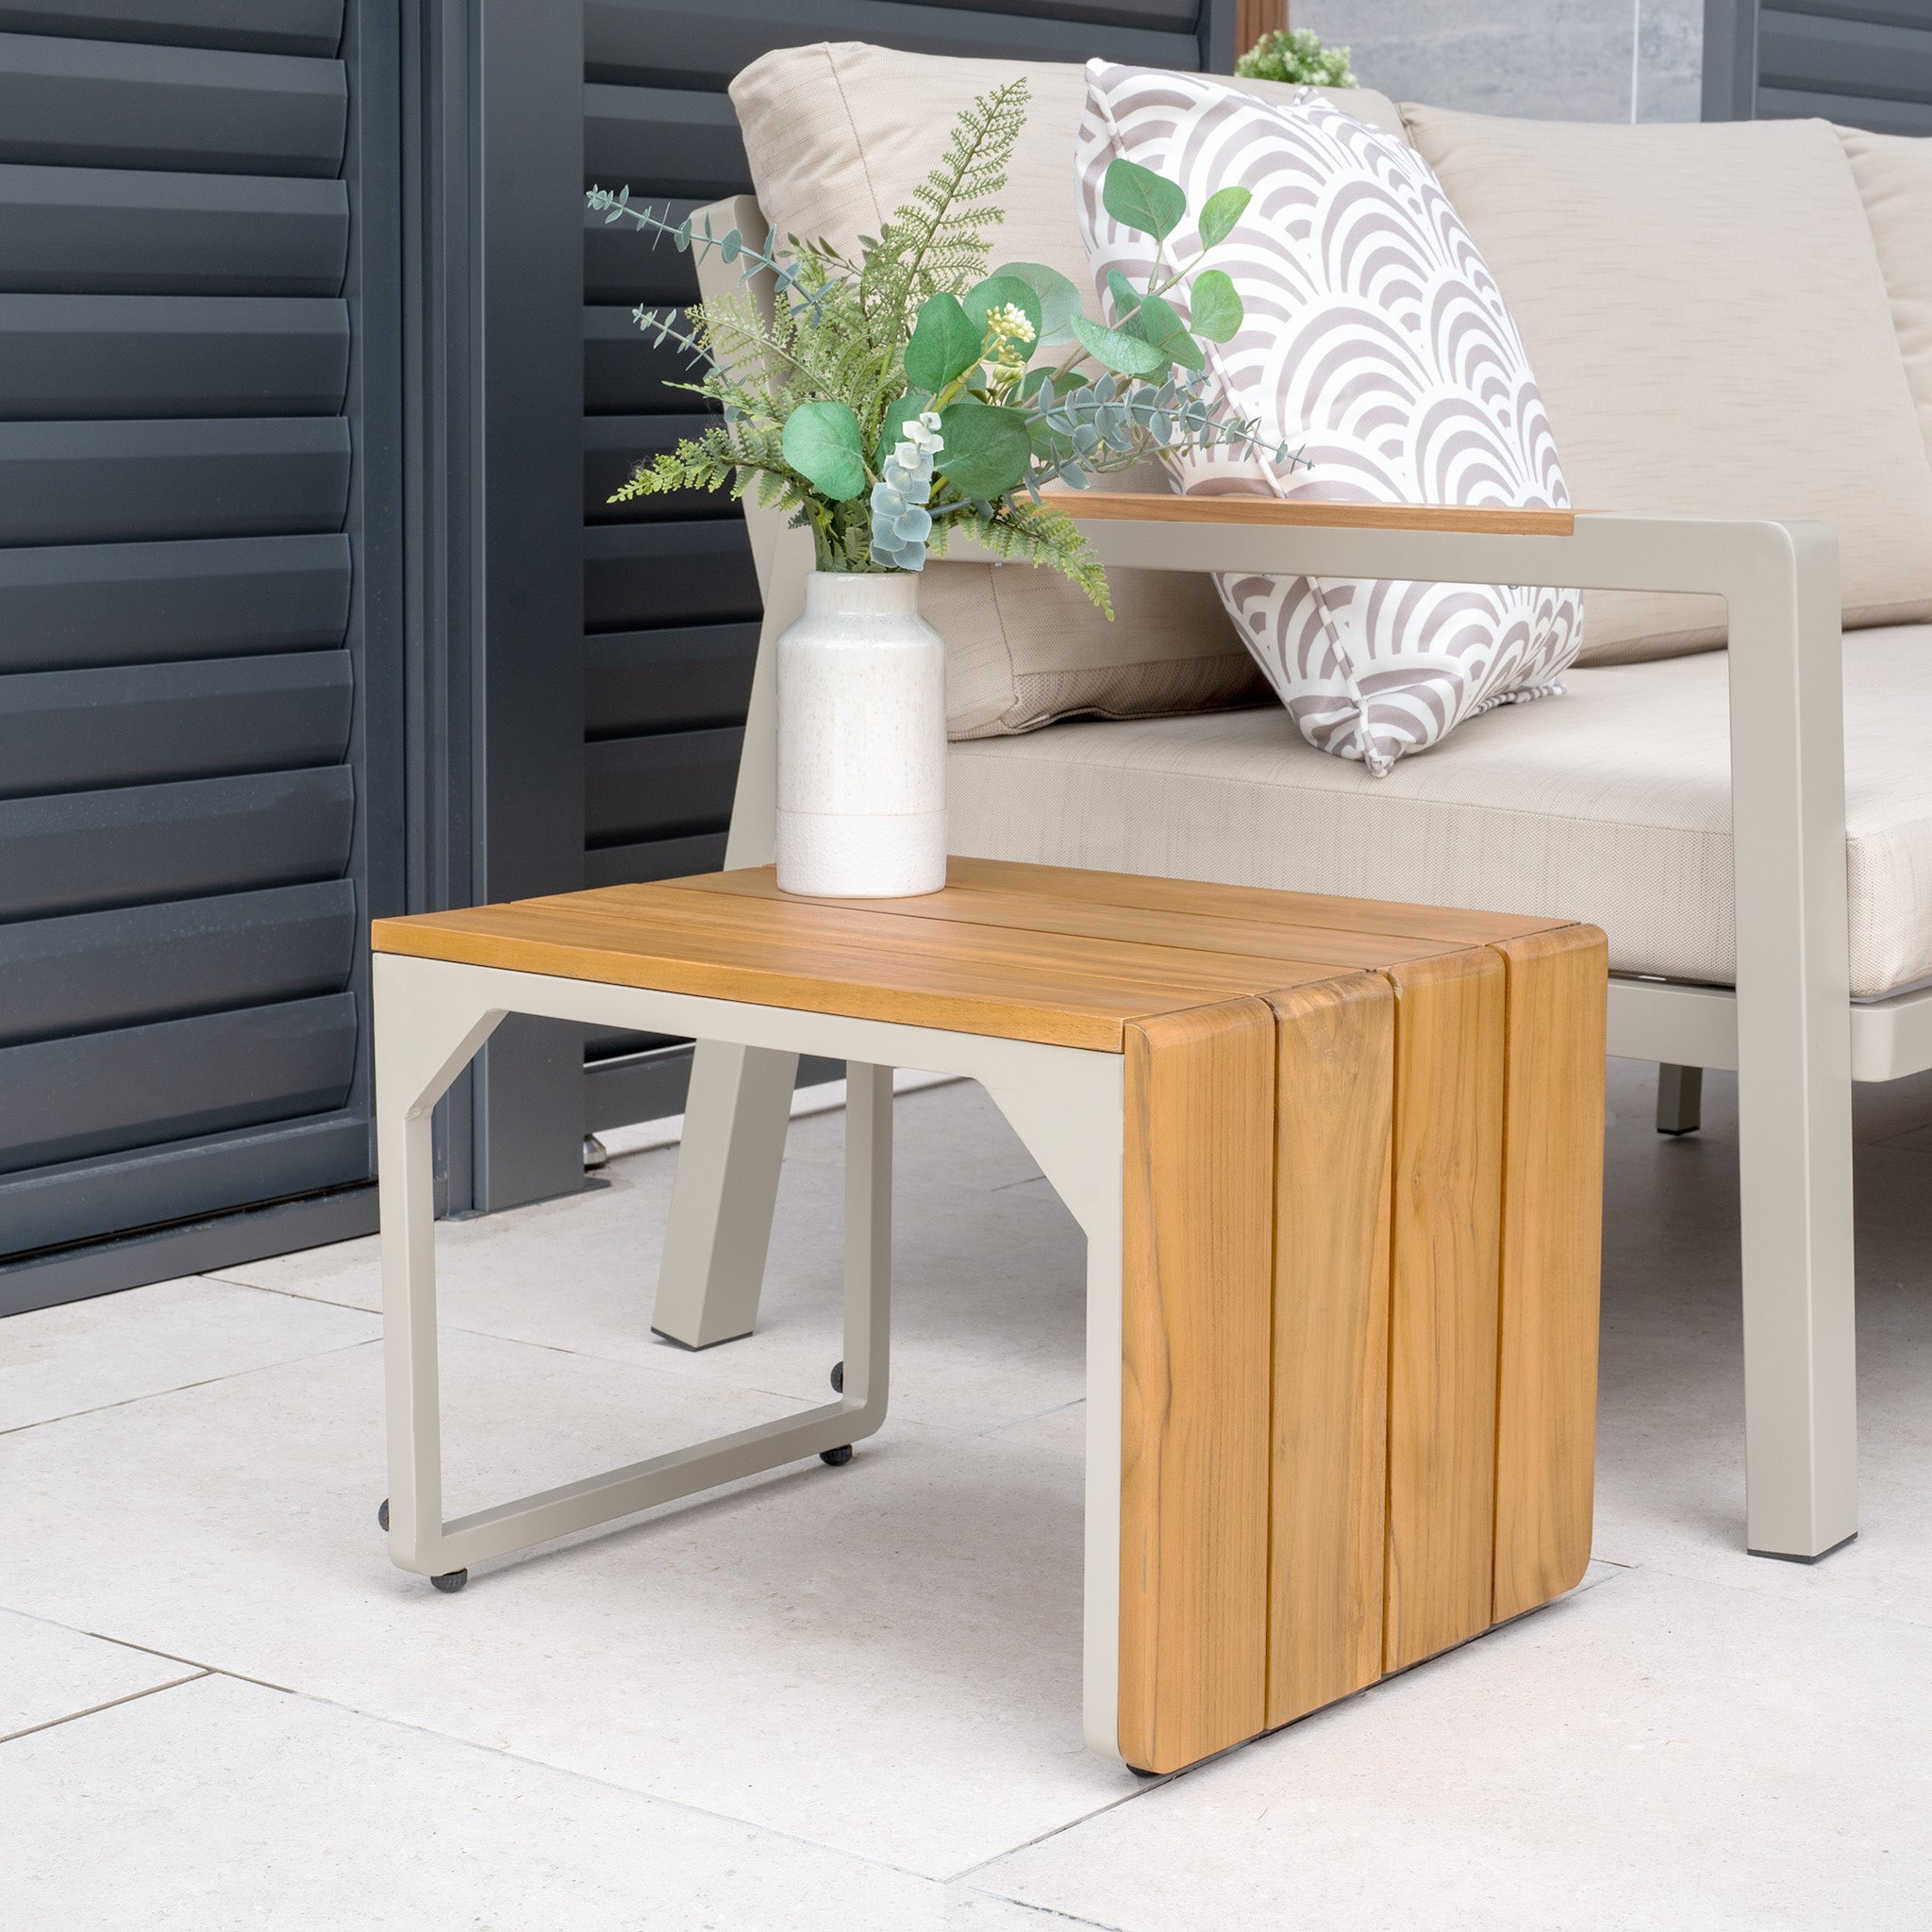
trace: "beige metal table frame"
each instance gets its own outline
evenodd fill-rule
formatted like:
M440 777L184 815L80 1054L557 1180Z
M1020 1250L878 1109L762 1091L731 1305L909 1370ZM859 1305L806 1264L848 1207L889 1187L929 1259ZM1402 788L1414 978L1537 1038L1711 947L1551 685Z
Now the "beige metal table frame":
M1518 534L1496 513L1459 512L1456 527L1430 527L1399 510L1324 505L1333 521L1295 523L1291 506L1244 506L1281 521L1207 522L1196 499L1189 521L1168 521L1183 499L1148 498L1145 518L1082 521L1104 562L1148 568L1718 593L1727 601L1737 986L1733 989L1612 978L1609 1052L1674 1067L1735 1069L1739 1077L1746 1417L1747 1545L1753 1552L1811 1560L1852 1537L1857 1527L1850 1082L1892 1080L1932 1067L1932 989L1856 1006L1849 995L1840 622L1836 534L1821 524L1579 513L1569 535ZM692 1347L733 1339L754 1326L794 1063L789 1053L706 1041L697 1051L654 1328ZM766 864L774 847L774 638L800 611L812 555L808 538L746 504L766 613L725 865ZM755 201L741 197L708 210L714 226L762 241L768 230ZM741 286L713 251L698 264L708 298Z
M1124 1126L1123 1055L381 953L374 960L390 1490L388 1519L391 1558L406 1571L458 1581L470 1565L865 1439L878 1430L888 1412L892 1065L976 1078L988 1090L1087 1235L1087 1414L1083 1729L1090 1749L1119 1759ZM843 1391L838 1401L457 1518L443 1520L433 1214L431 1109L499 1023L512 1012L707 1039L779 1063L804 1051L848 1061Z

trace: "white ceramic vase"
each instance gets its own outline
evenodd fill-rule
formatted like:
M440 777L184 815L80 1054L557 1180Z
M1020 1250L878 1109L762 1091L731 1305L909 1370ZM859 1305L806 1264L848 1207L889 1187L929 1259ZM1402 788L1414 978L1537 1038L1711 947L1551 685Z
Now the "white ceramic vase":
M875 898L911 896L940 891L946 877L945 674L942 640L918 614L916 574L814 574L808 579L805 614L778 639L776 872L781 890L808 896Z

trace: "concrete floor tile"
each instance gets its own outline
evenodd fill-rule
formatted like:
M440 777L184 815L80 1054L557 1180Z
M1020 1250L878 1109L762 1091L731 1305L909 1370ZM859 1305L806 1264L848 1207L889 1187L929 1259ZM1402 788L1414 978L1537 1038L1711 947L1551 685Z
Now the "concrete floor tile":
M1618 1576L972 1875L987 1890L1132 1932L1290 1932L1343 1927L1631 1932L1636 1928L1922 1927L1932 1916L1932 1632L1885 1620L1832 1612L1649 1572Z
M1708 1074L1705 1129L1677 1141L1649 1132L1649 1068L1612 1061L1595 1543L1597 1555L1794 1599L1932 1624L1932 1422L1924 1392L1932 1383L1932 1231L1924 1158L1891 1141L1861 1142L1857 1155L1861 1531L1857 1541L1811 1567L1749 1557L1744 1550L1742 1331L1738 1237L1735 1080ZM1919 1100L1860 1088L1861 1123L1876 1131L1909 1119Z
M0 1813L7 1834L6 1913L9 1924L114 1932L417 1932L435 1925L550 1932L1018 1932L1040 1920L1017 1907L565 1774L251 1684L217 1676L0 1747Z
M0 1740L195 1676L197 1668L42 1621L0 1609Z
M191 1277L0 1319L0 1433L67 1415L367 1341L379 1333L379 1323L366 1316L205 1278Z
M694 1354L652 1334L649 1325L676 1152L670 1148L611 1161L606 1189L438 1228L439 1291L443 1321L455 1326L816 1402L823 1399L841 1344L843 1112L793 1123L757 1332L745 1339ZM995 1427L1078 1398L1084 1391L1084 1237L976 1085L962 1082L901 1097L895 1137L893 1406L904 1418L967 1429ZM225 1270L224 1277L375 1310L380 1304L378 1243L370 1239Z
M0 1439L0 1545L10 1551L1 1602L407 1723L944 1877L1134 1790L1131 1776L1082 1750L1078 1711L1082 1473L1079 1453L891 1422L841 1471L811 1461L538 1555L483 1567L460 1595L444 1596L391 1567L372 1517L383 1491L379 1356L373 1347L225 1381ZM451 1514L788 1410L785 1401L711 1383L458 1332L442 1338Z

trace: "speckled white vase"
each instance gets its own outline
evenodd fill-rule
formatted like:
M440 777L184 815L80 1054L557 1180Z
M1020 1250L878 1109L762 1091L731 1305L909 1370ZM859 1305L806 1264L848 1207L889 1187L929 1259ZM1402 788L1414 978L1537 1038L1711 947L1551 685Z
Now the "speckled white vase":
M808 581L805 614L778 639L776 873L781 890L808 896L879 898L924 894L941 890L946 876L945 674L942 640L917 613L918 575L906 573L865 575L814 573Z

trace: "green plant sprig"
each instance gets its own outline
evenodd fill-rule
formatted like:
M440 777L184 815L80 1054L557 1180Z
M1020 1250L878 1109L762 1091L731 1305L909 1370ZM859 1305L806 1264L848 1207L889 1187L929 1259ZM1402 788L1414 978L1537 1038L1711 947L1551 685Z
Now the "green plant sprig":
M719 421L639 467L611 502L680 490L724 490L783 510L812 530L818 569L838 572L919 570L965 528L991 554L1055 567L1111 614L1103 571L1070 517L1039 497L1043 483L1075 488L1166 450L1242 446L1285 463L1300 459L1218 407L1207 375L1206 343L1230 341L1244 318L1231 278L1200 263L1237 225L1250 200L1246 189L1221 190L1200 210L1196 249L1178 266L1167 253L1188 206L1181 188L1125 159L1108 167L1102 197L1117 223L1155 239L1155 261L1144 289L1110 275L1111 327L1088 321L1075 285L1045 264L1010 262L988 273L984 230L1003 218L997 204L1028 99L1024 80L985 94L958 119L944 157L874 238L859 237L856 259L824 242L789 237L783 250L690 218L676 224L621 191L590 190L588 206L682 252L701 249L773 280L769 315L745 293L678 311L638 307L633 318L655 344L683 351L698 378L675 385L716 408ZM1165 298L1189 282L1186 318Z

